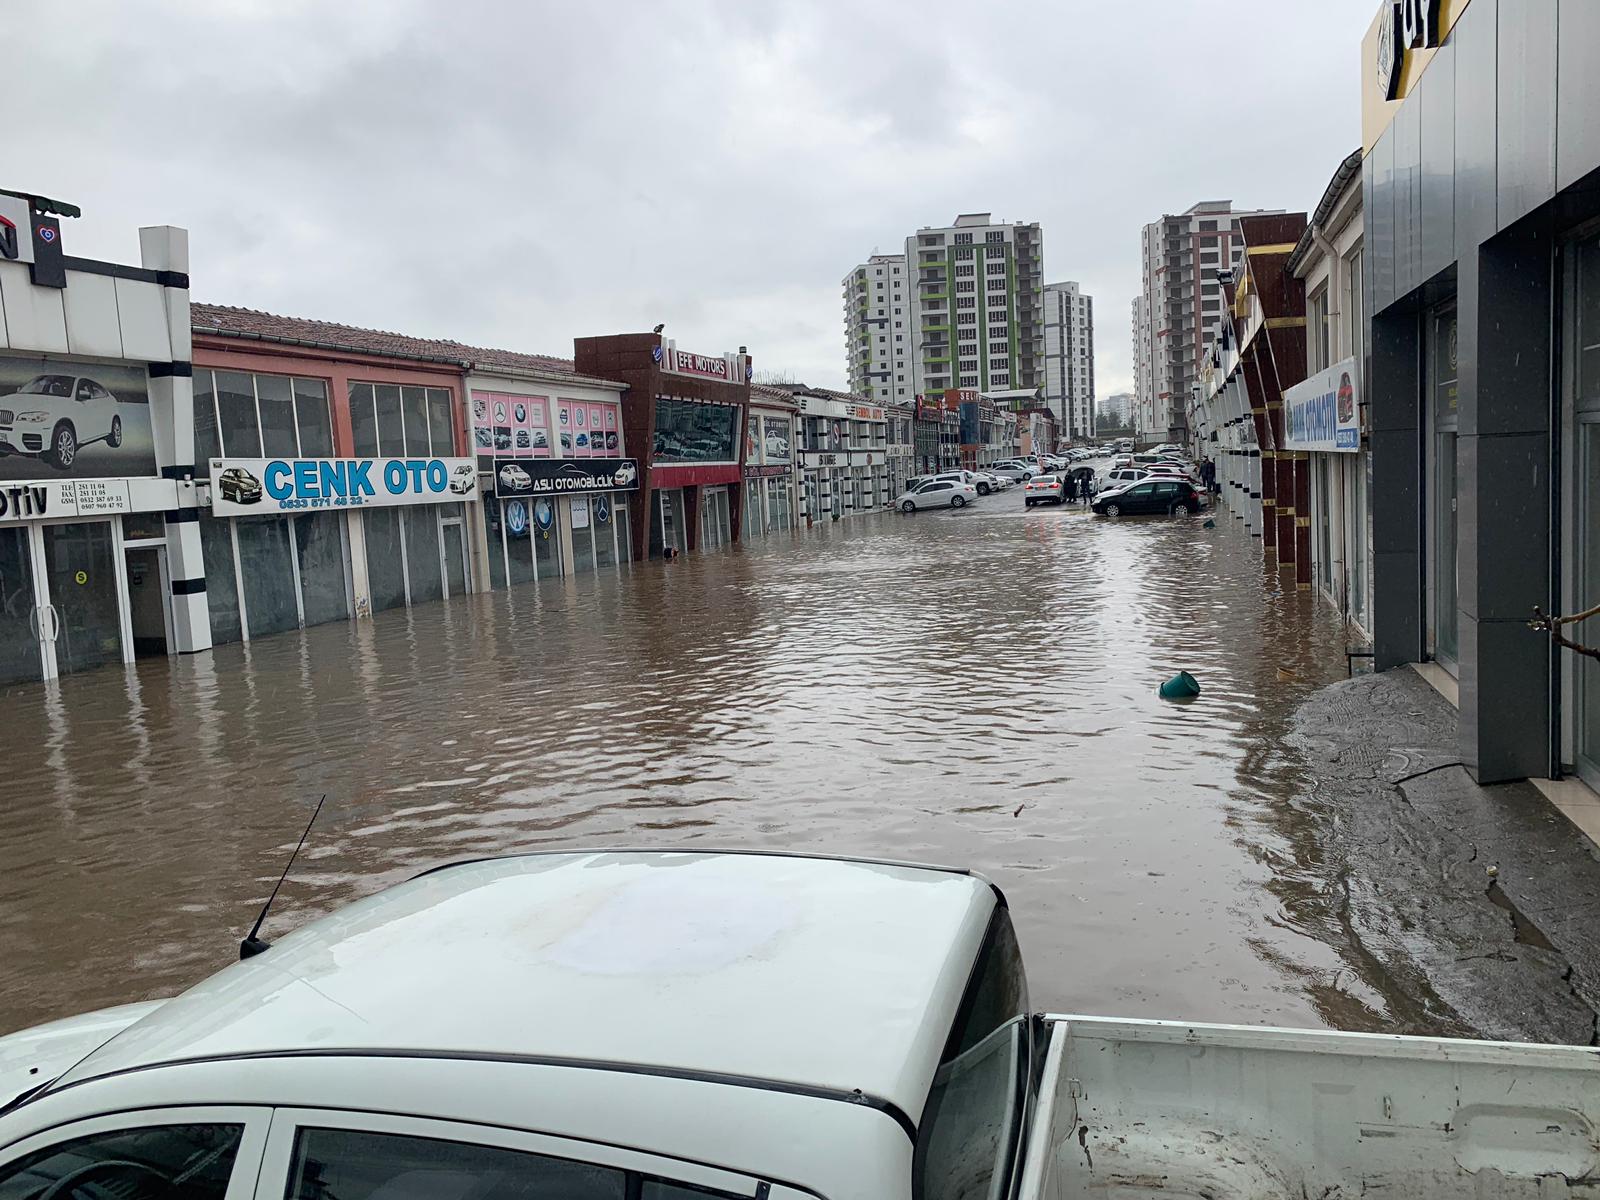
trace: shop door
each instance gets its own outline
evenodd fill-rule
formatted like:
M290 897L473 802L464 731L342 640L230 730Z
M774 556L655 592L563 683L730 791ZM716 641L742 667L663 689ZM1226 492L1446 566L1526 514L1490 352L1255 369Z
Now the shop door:
M132 646L135 657L158 657L168 654L170 614L166 599L170 594L166 568L164 548L157 546L129 547L126 552L126 566Z
M44 580L48 596L51 626L46 632L47 674L65 674L124 661L122 587L118 579L115 537L110 521L44 525L42 533L45 562Z
M44 675L44 638L50 628L50 613L40 605L29 527L0 528L0 684L41 679Z
M466 556L463 523L459 520L445 520L442 525L447 596L456 596L466 593Z

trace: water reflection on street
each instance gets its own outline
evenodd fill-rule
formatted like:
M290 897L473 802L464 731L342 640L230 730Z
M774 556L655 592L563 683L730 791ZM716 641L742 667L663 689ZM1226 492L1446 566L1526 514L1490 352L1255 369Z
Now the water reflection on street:
M109 1003L169 993L228 961L320 794L330 802L275 911L269 935L437 862L542 846L782 846L974 866L1003 885L1017 919L1038 1007L1127 1015L1312 1024L1341 1022L1326 982L1341 964L1288 917L1299 891L1318 887L1291 803L1298 766L1279 742L1295 703L1344 671L1342 628L1326 611L1260 564L1260 550L1226 515L1214 531L1193 520L1101 520L1072 509L1025 511L1014 491L962 513L869 516L731 551L459 600L0 693L8 748L0 818L0 1030ZM1201 680L1202 699L1180 707L1156 699L1156 685L1179 667Z

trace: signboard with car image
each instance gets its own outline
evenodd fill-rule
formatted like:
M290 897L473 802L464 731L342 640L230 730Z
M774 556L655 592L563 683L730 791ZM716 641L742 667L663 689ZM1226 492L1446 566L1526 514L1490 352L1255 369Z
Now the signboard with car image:
M211 459L212 512L218 516L247 516L347 508L473 501L477 495L477 467L471 458L410 458L316 459Z
M1303 382L1285 390L1283 398L1287 448L1294 450L1355 453L1361 448L1359 368L1355 358L1349 358L1309 377Z
M14 481L153 476L157 474L145 369L127 364L0 356L0 482Z
M611 491L632 491L638 488L637 460L617 458L591 458L582 460L526 461L503 458L495 462L495 492L501 499L560 494Z

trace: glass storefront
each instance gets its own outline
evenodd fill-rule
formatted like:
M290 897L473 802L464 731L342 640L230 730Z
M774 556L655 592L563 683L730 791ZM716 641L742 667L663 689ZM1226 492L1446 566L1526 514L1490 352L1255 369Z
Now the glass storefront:
M0 528L0 684L40 678L42 671L41 650L32 555L29 532L26 527Z
M237 518L235 526L240 581L242 585L244 618L251 636L256 637L298 628L300 624L293 551L286 517Z
M673 548L680 556L686 552L686 514L683 488L651 492L651 503L649 549L650 557L663 557L667 548Z
M700 550L707 550L727 545L731 542L731 499L728 487L711 487L702 489L700 497L701 525Z
M326 512L300 515L226 519L202 515L200 526L213 645L218 645L348 618L352 611L348 552L344 513Z
M1571 531L1565 558L1563 612L1569 614L1585 612L1600 604L1600 235L1589 235L1574 246L1569 308L1572 314L1567 386L1573 450L1565 491ZM1565 669L1566 736L1576 773L1590 786L1600 791L1600 661L1565 649L1559 653ZM1567 639L1589 646L1600 644L1599 614L1563 627Z
M1432 313L1429 319L1428 388L1427 401L1430 426L1430 490L1429 623L1431 656L1453 673L1457 670L1459 617L1457 499L1457 330L1454 304Z
M737 460L739 410L732 406L658 397L656 401L656 425L654 437L654 461L658 463L692 463L733 462Z
M558 577L560 573L560 545L556 522L555 502L550 498L501 500L487 493L483 496L491 586L496 589Z
M627 493L599 493L592 495L571 497L567 502L573 549L572 573L577 573L614 566L629 559L629 548L627 538Z

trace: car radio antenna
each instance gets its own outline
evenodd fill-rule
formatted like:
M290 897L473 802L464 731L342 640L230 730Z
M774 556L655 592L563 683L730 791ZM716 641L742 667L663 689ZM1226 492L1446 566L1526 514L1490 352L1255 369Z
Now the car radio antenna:
M270 943L258 936L273 903L320 813L326 798L326 793L319 800L295 849L290 856L280 877L266 901L249 934L240 942L239 955L241 961L254 957L270 947Z

